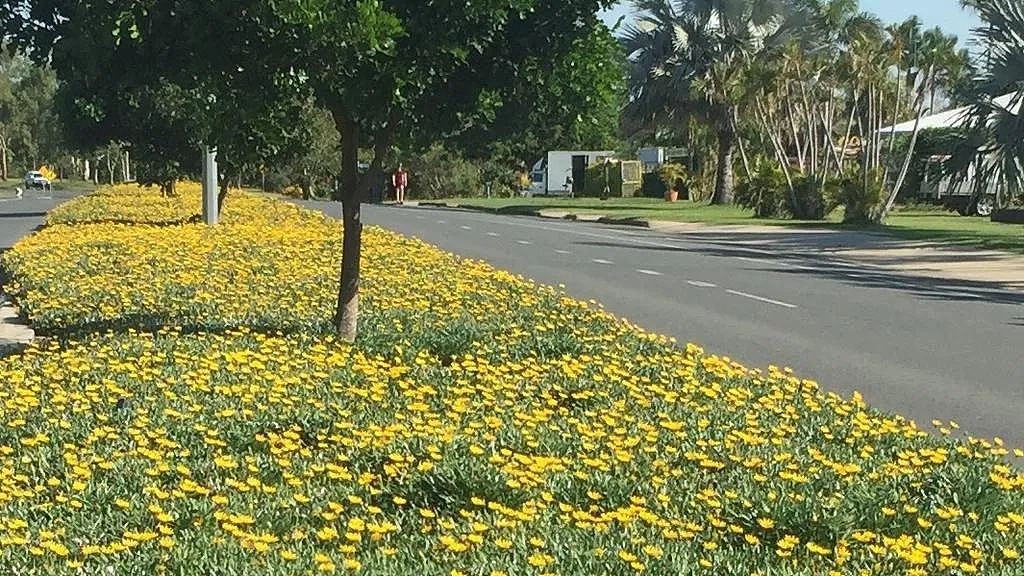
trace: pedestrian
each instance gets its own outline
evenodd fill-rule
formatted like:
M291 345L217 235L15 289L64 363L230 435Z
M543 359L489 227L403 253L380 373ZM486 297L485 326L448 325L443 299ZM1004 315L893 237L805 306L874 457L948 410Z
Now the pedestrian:
M408 173L404 170L404 166L400 163L397 169L392 176L392 182L395 192L395 200L398 205L404 205L405 193L408 184Z

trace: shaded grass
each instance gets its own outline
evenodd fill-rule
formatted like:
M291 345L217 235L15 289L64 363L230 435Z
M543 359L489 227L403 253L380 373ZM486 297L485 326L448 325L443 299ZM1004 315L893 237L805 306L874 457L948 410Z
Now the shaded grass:
M608 221L655 220L716 225L775 226L781 227L830 229L884 233L909 240L937 242L950 245L1001 250L1024 254L1024 226L998 223L979 217L966 217L931 207L907 207L891 215L885 225L842 224L842 210L836 211L823 221L754 218L752 211L736 206L714 206L706 203L684 201L669 203L659 199L639 198L615 198L604 201L590 198L476 198L448 201L466 207L476 208L508 214L537 214L540 210L561 211L577 215L604 216Z
M1024 254L1024 225L996 223L981 217L966 217L953 214L920 213L904 212L890 216L885 226L876 228L902 238L920 241L934 241L949 245L982 247L989 249L1001 250Z

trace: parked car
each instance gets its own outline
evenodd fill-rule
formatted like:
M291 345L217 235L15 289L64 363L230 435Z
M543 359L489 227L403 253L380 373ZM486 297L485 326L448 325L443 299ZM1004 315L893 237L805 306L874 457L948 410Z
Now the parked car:
M51 183L40 171L29 171L24 178L24 184L27 189L37 188L46 190L51 188Z

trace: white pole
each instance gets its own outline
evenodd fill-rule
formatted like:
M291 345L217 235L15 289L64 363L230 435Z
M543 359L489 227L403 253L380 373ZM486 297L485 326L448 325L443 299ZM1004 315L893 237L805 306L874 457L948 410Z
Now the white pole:
M203 175L202 179L203 189L203 220L206 225L216 225L218 221L218 172L215 148L204 147L203 158Z

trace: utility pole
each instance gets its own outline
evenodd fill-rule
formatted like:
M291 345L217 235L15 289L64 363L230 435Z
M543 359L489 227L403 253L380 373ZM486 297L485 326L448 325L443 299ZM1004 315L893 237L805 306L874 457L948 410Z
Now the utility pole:
M216 156L216 149L205 146L203 152L203 160L202 164L203 170L202 184L203 208L203 220L206 225L212 226L218 224L218 170Z

